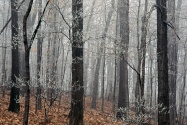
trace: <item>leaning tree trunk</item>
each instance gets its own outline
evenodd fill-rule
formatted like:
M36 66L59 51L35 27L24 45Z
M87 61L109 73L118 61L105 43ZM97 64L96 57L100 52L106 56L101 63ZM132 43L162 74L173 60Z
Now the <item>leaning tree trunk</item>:
M72 0L72 14L73 18L72 27L72 90L71 97L72 95L71 103L71 107L69 124L72 125L83 125L83 97L84 93L83 74L83 0L82 1L78 0Z
M51 0L48 0L42 13L42 15L39 20L37 25L31 37L30 41L28 41L27 30L27 20L31 11L32 6L33 4L33 0L30 0L29 5L25 14L23 18L23 40L25 52L25 64L26 68L25 77L24 81L25 79L26 92L25 99L25 103L23 119L23 125L28 125L29 110L30 100L30 63L29 65L30 53L31 47L36 35L41 24L42 18L48 5L50 1Z
M168 41L167 40L167 22L166 24L167 19L166 0L158 0L156 1L157 7L157 54L158 72L158 111L158 125L170 125L169 108L169 93L168 76L168 59L167 55L168 51L167 46Z
M23 40L25 51L25 64L26 68L25 77L25 87L26 85L25 90L26 90L25 101L24 113L23 120L23 125L28 125L29 110L30 96L30 88L29 86L30 82L29 84L30 80L30 70L29 59L30 51L27 38L27 20L31 10L33 2L33 0L30 0L28 9L27 10L24 16L23 21Z
M20 110L19 93L19 89L20 91L18 83L19 71L19 61L18 40L17 35L18 37L18 18L17 5L18 1L16 0L11 0L11 8L12 22L12 26L11 24L12 30L12 72L11 76L12 82L10 98L10 101L8 110L14 112L19 112Z

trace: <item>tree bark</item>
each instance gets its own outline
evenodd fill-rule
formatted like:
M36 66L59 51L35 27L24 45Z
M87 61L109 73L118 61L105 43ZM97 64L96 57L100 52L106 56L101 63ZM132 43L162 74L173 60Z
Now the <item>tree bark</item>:
M173 29L170 26L168 29L168 61L168 77L169 87L170 95L169 93L170 107L170 125L176 125L176 88L177 70L177 56L178 46L176 40L175 29ZM175 0L171 0L169 1L168 2L168 21L172 24L173 28L175 28Z
M158 73L158 112L158 124L161 125L170 125L169 108L169 93L168 76L168 59L167 55L168 51L167 46L168 41L167 38L167 22L166 24L167 19L166 0L156 0L157 8L157 55Z
M30 52L32 45L33 42L40 26L41 25L41 21L46 9L47 5L49 4L50 0L48 0L42 13L42 15L39 20L37 25L30 39L30 41L28 40L27 31L27 20L31 11L33 3L33 0L30 0L29 5L25 14L23 18L23 40L25 51L25 63L26 69L24 82L25 82L26 89L25 102L24 112L23 121L23 125L28 125L29 110L30 100L30 66L29 64Z
M25 101L24 113L23 120L23 125L28 125L29 110L30 100L30 86L29 88L30 80L30 70L29 59L30 51L27 38L27 20L31 10L33 4L33 0L30 0L28 9L27 10L24 16L23 21L23 40L25 51L25 64L26 68L25 81L26 90Z
M12 23L11 27L12 29L12 72L11 76L12 84L11 88L10 101L8 110L13 112L17 112L17 114L20 110L19 93L19 85L18 81L19 75L19 60L18 37L17 39L18 33L18 13L16 7L17 9L17 2L19 1L15 0L11 0L11 7Z
M129 0L119 0L118 5L119 13L120 31L120 63L120 73L119 88L118 105L118 109L123 108L128 108L129 106L129 98L128 81L128 64L127 66L128 55L129 37ZM126 117L126 113L124 112L118 111L117 114L117 118L119 118Z
M41 67L42 51L42 44L43 40L42 37L41 28L38 29L38 33L37 48L37 81L38 87L37 85L36 100L36 105L35 109L37 113L37 110L41 110L42 108L41 95L41 91L40 76ZM38 23L40 19L40 18L42 14L42 9L41 11L42 7L42 0L37 1L39 2L38 9Z
M71 97L72 95L71 103L71 107L69 124L72 125L83 125L83 97L84 93L83 74L83 33L83 0L82 1L78 0L72 0L72 13L73 17L72 28L72 88Z
M179 101L180 101L179 106L179 125L183 125L182 122L183 124L183 119L185 116L185 112L183 112L185 109L185 104L184 106L185 102L185 95L186 81L186 75L187 71L185 62L187 61L187 55L186 42L184 48L185 52L183 64L183 70L184 68L183 77L183 82L181 94L181 97ZM187 40L186 41L187 43Z

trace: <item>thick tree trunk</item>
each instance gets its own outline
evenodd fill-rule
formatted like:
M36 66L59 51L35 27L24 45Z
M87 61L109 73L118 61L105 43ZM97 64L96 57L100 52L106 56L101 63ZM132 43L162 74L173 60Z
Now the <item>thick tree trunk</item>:
M168 29L168 61L168 79L170 92L169 96L170 102L170 125L176 125L176 88L177 70L177 49L178 51L177 45L178 47L176 40L175 29L172 29L170 26ZM171 0L169 1L168 2L168 19L170 23L174 26L173 28L175 28L175 4L175 0Z
M50 74L50 80L51 78L50 84L49 86L51 91L50 92L50 106L52 106L54 102L56 97L55 92L55 88L57 84L57 64L58 56L56 52L58 50L57 47L57 34L53 34L52 36L53 40L51 44L52 44L52 49L51 58L50 57L51 61L50 61L52 65L51 65L50 69L51 67ZM57 26L56 21L57 23L57 16L55 8L53 11L53 15L54 14L52 19L53 21L53 22L52 26L54 31L57 31ZM57 5L57 1L53 1L56 2Z
M128 81L128 66L127 68L128 55L129 37L129 0L119 0L119 4L118 2L119 8L119 13L120 31L120 40L121 38L120 45L121 50L120 55L120 73L119 88L118 105L118 109L123 108L128 108L129 106L129 98ZM120 118L125 117L126 113L124 112L118 111L117 113L117 117Z
M166 23L167 19L166 0L158 0L156 1L157 7L157 54L158 72L158 111L158 124L161 125L170 125L169 108L169 93L168 76L168 61L167 52L168 54L167 45L168 41L167 40L167 25Z
M71 97L72 95L71 106L70 117L69 124L72 125L83 125L83 97L84 93L83 74L83 40L82 42L83 34L83 1L76 0L72 0L72 12L73 18L72 27L72 90Z
M17 2L19 1L15 0L11 0L11 11L12 19L12 23L11 28L12 26L12 72L11 76L12 82L10 98L10 101L8 110L14 112L19 112L20 110L19 93L19 89L20 91L18 83L19 71L19 59L18 42L17 38L18 34L18 13L16 7L17 9Z

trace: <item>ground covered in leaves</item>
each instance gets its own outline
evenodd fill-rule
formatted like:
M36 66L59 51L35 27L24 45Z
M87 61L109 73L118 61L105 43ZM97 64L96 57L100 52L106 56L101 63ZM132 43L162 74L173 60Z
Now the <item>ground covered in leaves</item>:
M49 102L43 100L42 104L42 110L35 111L35 98L31 96L30 106L29 121L29 125L68 125L69 119L68 117L70 109L70 101L68 96L64 95L61 100L60 108L59 105L59 101L55 101L53 106L49 108ZM122 125L122 122L116 120L112 112L112 105L111 103L106 101L105 104L104 112L101 112L101 106L99 106L97 110L90 109L91 105L91 100L90 98L86 98L86 102L84 114L84 121L85 125ZM0 97L0 125L21 125L22 123L23 114L24 106L24 98L20 97L21 110L19 114L13 113L8 111L9 100L9 96L7 95L6 94L5 98ZM100 101L98 104L100 105Z

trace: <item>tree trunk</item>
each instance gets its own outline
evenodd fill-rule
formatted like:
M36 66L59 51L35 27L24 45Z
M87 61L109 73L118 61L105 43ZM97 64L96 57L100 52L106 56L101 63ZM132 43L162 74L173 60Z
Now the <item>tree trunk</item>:
M144 92L145 76L145 67L146 51L146 42L147 32L148 22L152 12L153 12L154 8L154 6L152 6L149 12L150 13L147 13L148 1L149 0L145 0L144 13L144 14L142 18L141 35L141 42L138 49L138 71L140 74L138 75L142 74L140 75L142 76L137 76L137 80L138 84L135 86L137 86L136 89L138 90L136 90L139 95L140 96L136 96L136 98L138 97L139 104L141 104L140 109L141 110L137 112L145 113L144 112L144 102L145 104L144 96ZM141 73L140 73L140 69L141 69ZM139 87L141 88L138 88Z
M139 22L140 15L141 1L142 0L139 0L138 12L137 17L137 45L138 59L137 70L140 74L140 67L141 61L140 46L140 33L138 32L140 32L139 28L139 24L140 20ZM138 113L139 111L140 110L136 107L138 107L138 103L140 100L139 101L140 97L140 94L141 96L140 91L140 81L141 83L139 74L136 74L137 78L136 78L135 93L135 106L137 110Z
M51 44L52 44L52 48L51 59L50 57L51 61L50 62L52 63L50 72L50 80L51 78L50 84L49 86L51 91L50 92L50 106L52 106L54 101L55 101L56 96L55 93L55 87L57 84L57 73L56 75L57 71L57 61L58 59L56 51L57 51L57 34L53 34L52 36L53 40ZM53 15L52 19L53 21L53 22L52 26L54 31L57 31L57 26L56 21L57 23L57 17L56 10L55 7L53 11L52 9ZM56 3L57 5L57 1L53 1Z
M102 84L102 88L101 92L102 98L102 102L101 111L104 112L104 91L105 87L104 89L105 77L105 47L104 47L103 60L103 73L102 77L103 75Z
M150 49L150 64L151 62L150 67L150 90L151 88L150 93L150 110L152 108L153 102L152 104L153 96L153 73L152 68L153 70L153 59L152 50L152 46Z
M185 62L187 61L187 53L186 44L184 47L185 52L183 64L184 73L183 74L183 84L182 88L180 101L179 106L179 125L183 125L182 123L183 121L184 116L185 118L185 112L183 112L185 108L185 95L186 81L186 75L187 71Z
M168 78L170 94L169 93L170 107L170 125L176 125L176 88L177 70L177 54L178 46L176 40L175 29L173 29L170 26L168 29L168 61ZM168 1L168 19L169 21L174 27L175 28L175 0L170 0L172 1Z
M50 0L48 0L46 4L41 17L30 39L30 41L28 41L27 36L28 38L27 33L27 20L31 11L33 3L33 0L30 0L29 5L25 14L23 18L23 40L25 51L25 63L26 69L24 82L25 82L26 89L25 102L24 114L23 119L23 125L28 125L29 110L30 96L30 64L29 66L30 53L31 47L36 35L41 24L42 18L44 14L48 4L49 4Z
M119 4L118 2L119 8L119 13L120 31L120 40L121 38L120 45L120 49L121 47L120 54L120 73L119 88L118 105L118 109L123 108L128 108L129 106L129 98L128 81L128 66L127 68L128 55L129 37L129 0L119 0ZM126 117L126 112L117 111L117 117L119 118Z
M15 0L11 0L11 8L12 22L12 26L11 24L12 30L12 72L11 76L12 84L11 88L10 101L8 110L13 112L17 112L17 114L20 110L19 93L19 89L20 91L18 82L19 72L19 59L18 42L18 37L17 39L18 33L18 13L16 7L17 9L17 2L19 1Z
M29 52L26 46L25 51L25 59L26 71L25 86L26 84L25 90L26 88L25 103L24 112L23 121L23 125L28 125L29 110L30 102L30 85L29 87L30 83L30 69L29 60L30 56L29 58L30 52L30 50Z
M94 84L92 96L92 106L90 106L94 109L96 109L96 104L98 92L99 76L99 72L101 61L102 55L104 51L106 37L111 20L112 16L112 15L114 11L113 7L109 12L107 17L106 24L104 30L102 34L102 39L100 47L98 54L96 65L96 67L94 79ZM111 0L111 5L113 6L115 4L115 0Z
M168 54L167 45L168 41L167 40L167 25L165 21L167 21L167 19L166 0L157 0L156 3L158 7L157 8L157 54L158 72L158 111L158 125L170 125L169 108L169 93L168 76L168 61L167 52Z
M27 10L24 16L23 21L23 40L25 51L25 64L26 68L25 77L25 87L26 85L25 89L26 87L25 103L24 111L23 120L23 125L28 125L29 110L30 100L30 85L29 87L30 81L30 70L29 59L30 51L27 38L27 20L31 10L33 2L33 0L30 0L28 9Z
M73 18L72 27L72 90L71 97L72 95L71 103L71 107L69 124L72 125L83 125L83 97L84 93L83 74L83 40L82 42L83 34L83 1L76 0L72 0L72 12Z
M37 48L37 83L38 87L37 85L36 100L36 105L35 109L37 113L37 110L41 110L42 108L41 95L41 91L40 76L41 67L42 51L42 44L43 40L42 37L41 28L39 28L38 33ZM39 21L42 14L42 9L41 11L42 7L42 0L37 1L39 2L38 11L38 21Z

